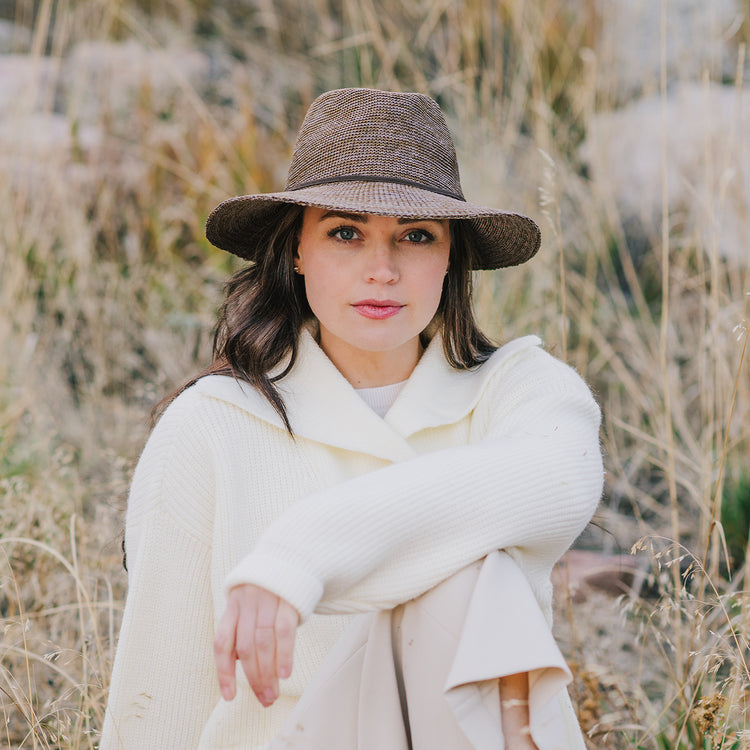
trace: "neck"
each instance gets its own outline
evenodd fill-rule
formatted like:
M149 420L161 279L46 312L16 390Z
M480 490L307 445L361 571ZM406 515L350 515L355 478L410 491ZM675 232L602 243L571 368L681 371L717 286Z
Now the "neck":
M320 346L331 361L351 385L356 388L371 388L399 383L409 378L423 352L419 336L396 349L382 352L361 350L350 346L341 340L331 341L321 336Z

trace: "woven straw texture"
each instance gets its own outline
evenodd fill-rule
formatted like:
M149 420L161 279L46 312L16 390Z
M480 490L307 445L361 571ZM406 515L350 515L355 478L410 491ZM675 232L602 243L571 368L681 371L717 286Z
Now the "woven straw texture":
M206 227L207 238L217 247L253 261L262 250L272 222L284 203L371 214L417 218L464 219L470 226L479 258L478 269L490 269L522 263L532 257L540 246L540 231L535 222L524 216L466 202L462 192L454 145L440 108L435 101L421 94L388 92L369 89L341 89L325 93L313 102L300 128L289 170L286 189L282 192L242 196L223 201L209 216Z

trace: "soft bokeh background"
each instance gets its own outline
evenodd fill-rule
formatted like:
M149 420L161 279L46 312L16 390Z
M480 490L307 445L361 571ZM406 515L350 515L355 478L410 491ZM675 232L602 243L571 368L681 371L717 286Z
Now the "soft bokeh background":
M442 104L457 141L465 192L472 200L531 213L545 230L542 252L529 266L478 278L477 313L498 340L536 331L588 379L603 406L607 478L602 510L577 545L636 578L622 596L560 585L556 629L576 674L571 690L592 748L750 748L748 713L748 525L750 521L750 381L745 353L750 303L750 2L744 0L248 0L0 1L0 717L0 747L95 748L126 585L120 552L128 478L148 431L148 413L156 401L206 364L223 280L239 264L207 243L202 228L210 208L229 195L281 188L297 126L311 99L328 88L356 85L428 92Z

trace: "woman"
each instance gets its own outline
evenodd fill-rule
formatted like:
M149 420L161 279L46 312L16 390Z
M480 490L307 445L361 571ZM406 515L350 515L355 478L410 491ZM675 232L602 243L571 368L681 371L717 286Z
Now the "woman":
M214 366L173 399L151 435L133 478L126 529L129 587L101 748L444 747L572 748L584 746L564 689L568 674L550 638L550 568L588 522L602 489L598 409L581 378L527 336L496 349L478 329L471 314L471 272L521 263L535 255L540 243L538 226L525 217L467 203L462 195L453 145L438 104L422 95L347 88L326 93L311 105L298 135L285 191L226 200L209 217L206 234L212 243L253 262L230 281L217 332Z

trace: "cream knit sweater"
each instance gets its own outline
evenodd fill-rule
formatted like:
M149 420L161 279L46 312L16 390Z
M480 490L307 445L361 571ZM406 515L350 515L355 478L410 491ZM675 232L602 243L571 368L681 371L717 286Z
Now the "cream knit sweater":
M545 613L551 618L550 569L589 521L601 494L602 466L598 439L599 411L586 385L573 370L544 352L534 336L511 341L474 371L457 371L446 362L439 337L435 337L384 420L378 417L360 398L305 331L295 368L279 383L296 436L292 439L267 401L247 385L219 375L204 378L172 402L151 435L135 472L129 501L126 535L129 566L129 590L113 673L101 750L259 748L275 734L316 668L355 613L390 607L415 597L493 549L506 548L524 572ZM238 669L238 698L227 704L219 696L212 654L213 626L224 610L227 588L243 582L257 583L289 601L302 615L292 677L281 684L282 695L270 709L261 708Z

